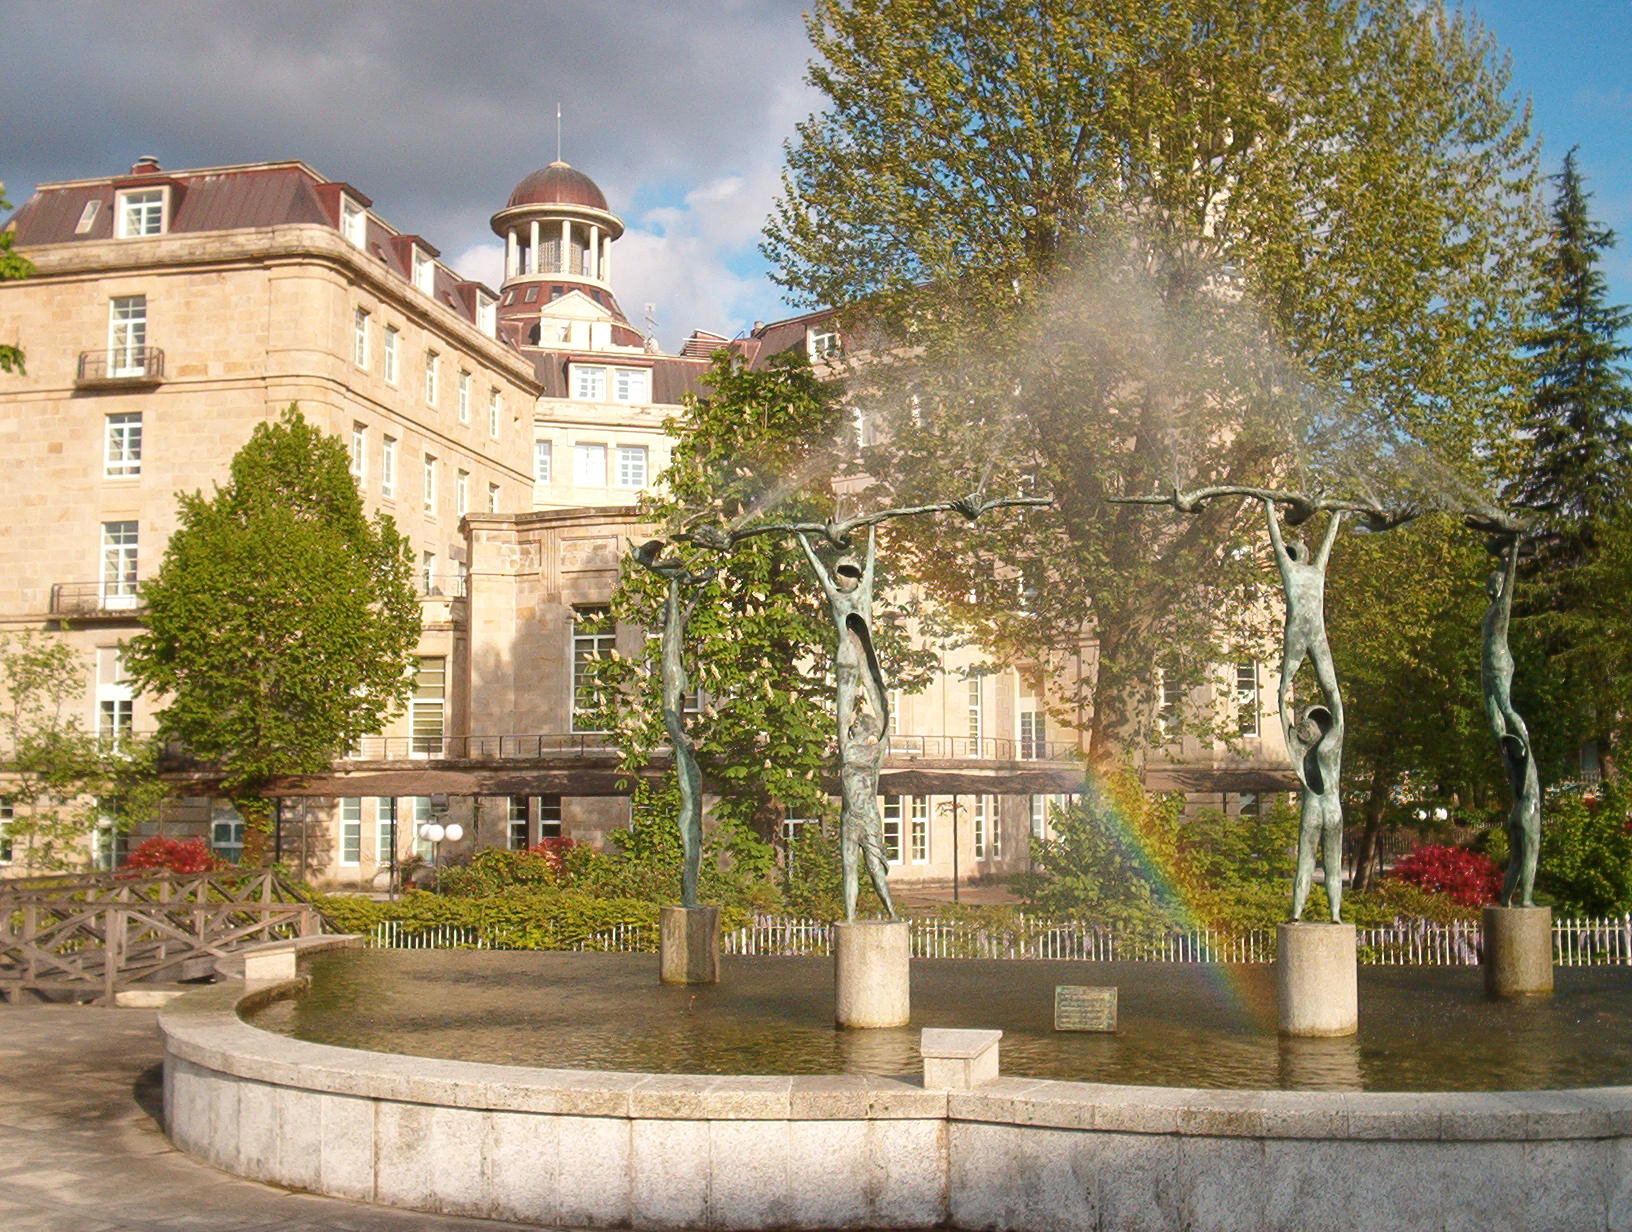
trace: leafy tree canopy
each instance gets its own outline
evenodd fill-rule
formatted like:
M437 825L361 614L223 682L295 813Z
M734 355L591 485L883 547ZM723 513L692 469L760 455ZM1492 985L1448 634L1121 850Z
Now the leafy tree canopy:
M276 775L319 772L361 736L379 731L407 702L420 623L410 546L387 515L366 518L343 445L308 423L293 404L276 423L262 423L233 459L229 481L209 496L197 492L180 497L181 518L158 574L141 588L149 627L129 644L126 659L132 680L141 691L167 699L159 718L161 733L219 768L224 792L238 801L253 834L263 834L268 820L263 790ZM259 855L246 835L246 860Z
M26 278L34 273L34 264L14 250L15 234L8 228L0 228L0 281ZM0 372L24 372L24 354L16 344L0 343ZM9 209L9 203L4 194L4 185L0 182L0 214Z

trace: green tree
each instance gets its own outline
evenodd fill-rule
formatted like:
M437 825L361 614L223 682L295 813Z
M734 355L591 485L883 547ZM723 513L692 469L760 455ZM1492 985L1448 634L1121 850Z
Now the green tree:
M8 227L0 228L0 282L24 278L32 275L35 271L31 261L14 251L15 233ZM0 372L25 372L23 351L16 344L0 343ZM0 182L0 214L10 207L4 193L4 184Z
M157 776L153 743L128 739L117 742L101 740L86 730L74 711L85 695L88 667L66 641L31 632L0 636L0 795L8 800L13 814L5 832L23 866L32 871L54 871L87 865L93 853L92 835L101 826L120 833L154 816L167 789Z
M1313 427L1341 429L1313 455L1325 469L1297 478L1343 488L1368 485L1376 433L1435 442L1451 459L1470 460L1510 423L1516 379L1513 338L1538 225L1533 148L1488 37L1466 18L1405 0L1139 3L1134 0L1006 0L930 5L904 0L824 0L808 20L817 56L809 75L828 107L798 127L764 248L799 301L839 305L850 356L866 369L857 396L886 420L889 443L872 469L906 497L951 478L996 489L1033 480L1057 494L1056 513L974 529L975 561L943 552L926 526L904 528L932 592L992 647L1020 655L1095 638L1081 699L1064 698L1064 720L1083 702L1096 758L1148 728L1156 653L1169 677L1197 682L1254 630L1224 617L1250 612L1262 594L1262 511L1219 501L1188 521L1105 503L1103 497L1198 483L1288 478Z
M320 772L359 737L379 730L407 704L420 622L410 546L386 514L367 519L341 443L308 423L293 404L276 423L261 423L232 460L229 482L211 495L185 494L180 499L180 526L171 539L158 575L142 586L148 629L129 644L126 659L132 682L144 692L165 698L159 732L219 769L222 791L246 817L245 862L263 860L272 817L265 789L276 776Z
M785 818L831 820L833 810L824 781L833 740L832 631L825 605L797 543L788 537L762 535L719 554L679 543L674 548L693 572L713 568L687 628L687 672L698 691L699 710L687 719L702 771L720 792L712 808L714 865L764 862ZM707 397L688 396L684 417L667 425L676 442L660 490L642 500L641 517L669 538L696 524L741 525L760 515L826 520L837 507L832 481L847 470L846 415L835 389L817 378L803 358L779 360L758 372L721 353L706 374ZM653 635L638 658L603 661L604 725L617 732L628 770L643 768L667 741L661 718L660 645ZM616 620L656 632L662 621L665 580L629 564L612 599ZM900 634L880 638L888 673L909 690L924 684L927 657L909 652ZM666 836L674 827L674 793L649 790L645 795ZM671 846L678 869L678 839Z

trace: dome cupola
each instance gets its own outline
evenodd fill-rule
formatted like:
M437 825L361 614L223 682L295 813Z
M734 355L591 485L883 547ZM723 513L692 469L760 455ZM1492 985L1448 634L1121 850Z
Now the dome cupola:
M604 194L588 175L559 160L524 177L511 193L508 202L491 220L493 231L505 241L505 289L518 282L569 280L610 290L611 245L623 232L623 221L610 211Z

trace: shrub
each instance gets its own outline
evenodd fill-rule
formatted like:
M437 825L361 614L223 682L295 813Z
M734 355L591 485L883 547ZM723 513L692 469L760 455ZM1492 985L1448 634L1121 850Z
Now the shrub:
M130 851L120 867L121 873L154 872L165 871L182 874L210 872L227 866L215 857L202 837L183 839L155 836L144 840Z
M1415 848L1393 868L1388 877L1447 897L1459 905L1473 907L1495 902L1501 891L1504 872L1486 854L1471 849L1440 845L1424 845Z
M1586 916L1616 915L1632 910L1632 836L1629 832L1625 793L1618 783L1610 782L1596 798L1579 791L1549 793L1543 808L1537 890L1563 914Z

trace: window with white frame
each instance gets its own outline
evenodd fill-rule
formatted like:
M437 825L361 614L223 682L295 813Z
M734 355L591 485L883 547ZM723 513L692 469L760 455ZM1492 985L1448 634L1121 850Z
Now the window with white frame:
M426 351L424 367L425 386L424 395L427 405L434 407L437 403L439 394L439 380L440 358L439 353L432 349Z
M436 511L437 491L437 457L426 452L423 456L423 510L428 515L434 515Z
M124 863L129 853L129 837L112 818L104 816L99 819L93 834L92 862L95 868L102 871L111 871Z
M138 582L138 522L132 520L101 523L101 553L100 606L106 609L127 609L136 607Z
M165 192L163 187L125 191L118 194L118 238L133 238L160 235L164 230L164 204Z
M496 438L500 435L502 404L500 390L493 387L490 391L488 406L488 430L491 437Z
M8 797L0 797L0 865L11 864L14 859L14 839L12 831L12 825L15 819L15 810L13 801Z
M121 646L103 646L96 649L97 682L96 687L97 706L96 727L98 739L107 747L119 749L127 742L132 730L133 708L133 690L124 671Z
M81 235L86 234L92 229L99 214L102 203L100 199L92 199L86 203L75 226L75 235Z
M366 215L362 206L350 199L342 196L341 201L341 231L344 238L358 248L364 248L366 241Z
M613 373L613 394L616 401L624 403L645 403L650 401L651 380L649 370L641 368L614 368Z
M460 423L468 424L470 420L470 406L471 372L461 369L458 374L457 385L457 416Z
M920 795L909 797L909 851L911 862L915 864L928 864L930 856L929 797Z
M235 864L241 860L244 842L245 821L229 801L212 799L211 814L211 852L219 859Z
M989 858L989 822L986 804L987 796L977 795L972 798L972 854L975 859L984 860Z
M522 795L509 797L507 841L509 849L513 851L525 850L529 845L529 797Z
M1044 714L1037 710L1021 710L1018 715L1019 755L1021 759L1043 759L1046 755L1046 735Z
M1186 690L1175 675L1163 669L1159 669L1159 699L1157 719L1159 729L1165 734L1177 736L1185 699Z
M398 443L395 438L385 435L382 439L382 455L380 480L382 497L394 499L396 492L396 467Z
M619 445L616 452L617 483L620 488L643 488L647 481L647 464L648 452L646 446Z
M1029 798L1030 833L1033 840L1042 841L1046 838L1048 811L1048 797L1044 794L1031 794Z
M397 845L397 799L392 797L375 797L375 863L382 865L392 865Z
M434 262L430 256L416 245L412 252L412 280L415 287L423 293L429 295L434 293Z
M113 297L109 303L108 372L109 376L139 376L145 374L147 366L146 336L147 322L147 301L145 295Z
M580 487L605 487L607 479L606 470L606 448L605 444L589 443L577 443L574 448L574 484Z
M901 796L882 796L882 817L884 854L888 864L898 864L902 863L902 832L903 813Z
M605 367L590 365L572 365L572 378L573 398L581 400L602 401L606 400L606 387L607 375Z
M810 328L808 336L808 348L809 358L814 361L826 358L838 354L841 349L839 335L831 325L823 325Z
M470 477L468 472L461 469L456 474L455 496L456 497L456 515L463 518L469 511L469 493Z
M399 332L394 326L386 326L383 332L383 364L384 376L388 383L396 385L399 379Z
M409 797L412 822L412 833L413 853L421 859L430 860L433 856L433 846L431 840L424 835L424 828L435 820L435 814L431 797L427 796Z
M1255 792L1245 792L1238 795L1238 815L1242 817L1255 818L1261 816L1262 806L1262 798L1260 794Z
M495 298L482 293L478 293L476 320L479 329L490 337L496 334L497 316L496 312L497 302Z
M540 483L552 483L552 464L553 458L552 443L548 441L535 441L534 458L535 482Z
M499 484L489 482L487 492L487 512L496 513L500 512L501 496L501 490Z
M1003 835L1002 818L999 797L993 795L983 796L990 835L990 858L996 860L1002 858Z
M417 757L441 755L443 745L446 683L446 657L421 657L417 664L414 693L410 707L411 755ZM434 569L435 559L433 555L430 567Z
M983 678L977 675L969 677L966 683L966 720L967 756L974 758L983 757L984 717L983 704Z
M428 550L422 552L421 567L421 592L426 595L436 594L436 578L437 554Z
M362 821L362 799L357 797L340 799L340 838L338 862L341 866L354 867L360 864Z
M1257 664L1252 662L1235 664L1235 681L1238 735L1245 737L1255 737L1259 735L1260 705Z
M125 412L105 415L104 450L104 476L109 477L133 477L140 474L142 449L142 412Z
M562 801L560 795L542 795L537 797L538 829L538 836L540 840L560 837L562 833Z
M361 307L354 309L354 364L358 367L366 370L370 365L369 330L370 313Z
M354 422L351 434L350 455L350 472L360 486L366 477L367 435L367 426L360 422Z
M610 606L599 605L574 608L573 633L572 730L577 731L599 731L598 727L592 726L602 701L601 685L594 675L594 665L596 661L610 658L615 644L615 631Z

